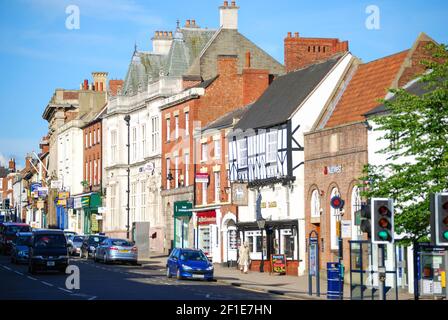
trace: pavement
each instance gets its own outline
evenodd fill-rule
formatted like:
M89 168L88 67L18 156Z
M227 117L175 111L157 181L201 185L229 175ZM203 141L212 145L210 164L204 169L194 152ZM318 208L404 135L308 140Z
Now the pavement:
M235 267L231 267L223 266L219 264L215 264L214 276L217 282L230 285L244 289L272 294L286 299L311 300L327 300L327 281L324 275L321 276L320 285L320 296L316 296L316 286L315 279L313 279L313 295L308 295L308 276L293 276L264 273L250 271L246 274L242 273ZM157 265L161 268L165 267L167 256L152 256L149 261L142 261L142 266L153 265ZM400 289L398 295L398 300L413 300L414 296ZM347 279L344 283L344 300L350 300L350 285ZM389 300L395 299L395 291L391 290L386 297ZM374 295L374 300L378 299L377 291Z

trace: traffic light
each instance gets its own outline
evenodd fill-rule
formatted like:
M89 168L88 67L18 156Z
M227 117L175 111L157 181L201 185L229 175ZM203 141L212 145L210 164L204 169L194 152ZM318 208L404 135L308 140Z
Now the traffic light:
M371 225L371 235L373 243L381 244L385 244L394 243L394 214L393 203L392 199L382 198L373 198L371 201L372 214Z
M431 240L435 245L446 246L448 245L448 192L443 193L431 194L430 210L431 212Z
M370 240L371 236L371 207L369 202L367 203L362 203L359 215L360 213L360 218L361 222L360 223L360 227L361 231L368 234L368 237Z

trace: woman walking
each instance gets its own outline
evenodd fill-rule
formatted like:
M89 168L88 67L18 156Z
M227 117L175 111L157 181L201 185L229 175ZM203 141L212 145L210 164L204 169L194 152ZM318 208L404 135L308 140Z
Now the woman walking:
M249 243L246 241L239 249L239 256L238 263L240 267L241 272L246 274L248 273L248 269L250 262L250 256Z

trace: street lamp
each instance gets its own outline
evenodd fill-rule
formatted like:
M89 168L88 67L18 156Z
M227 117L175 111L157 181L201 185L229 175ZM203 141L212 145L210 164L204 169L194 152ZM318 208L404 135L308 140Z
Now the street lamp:
M129 239L130 227L130 115L125 115L124 119L126 123L128 136L127 142L128 156L127 177L127 205L126 209L127 213L127 223L126 227L127 233L127 239Z
M259 228L261 231L261 245L262 243L261 250L261 257L260 272L263 273L264 271L264 246L263 231L265 227L266 221L265 219L261 218L258 221L257 219L257 224Z

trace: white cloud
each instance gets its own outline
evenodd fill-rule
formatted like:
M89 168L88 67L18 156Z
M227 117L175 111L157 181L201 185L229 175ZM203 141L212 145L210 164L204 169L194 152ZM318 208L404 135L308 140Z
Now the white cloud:
M6 167L8 164L8 160L4 155L0 153L0 166Z

